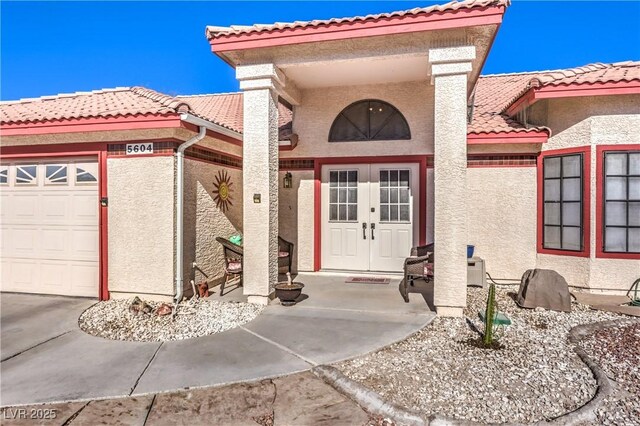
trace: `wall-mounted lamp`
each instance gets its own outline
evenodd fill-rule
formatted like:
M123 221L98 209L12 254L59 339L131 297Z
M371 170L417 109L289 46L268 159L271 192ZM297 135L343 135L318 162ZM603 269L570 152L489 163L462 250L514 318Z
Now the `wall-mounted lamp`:
M292 188L293 184L292 175L290 172L286 172L283 179L283 187L286 188Z

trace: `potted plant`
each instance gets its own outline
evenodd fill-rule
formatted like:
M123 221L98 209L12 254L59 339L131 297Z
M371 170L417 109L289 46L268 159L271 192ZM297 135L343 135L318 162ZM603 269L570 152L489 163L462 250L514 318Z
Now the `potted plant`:
M292 282L291 275L288 271L287 276L287 282L279 282L275 287L276 296L280 299L281 305L286 306L291 306L295 305L298 298L301 295L304 284L299 282Z

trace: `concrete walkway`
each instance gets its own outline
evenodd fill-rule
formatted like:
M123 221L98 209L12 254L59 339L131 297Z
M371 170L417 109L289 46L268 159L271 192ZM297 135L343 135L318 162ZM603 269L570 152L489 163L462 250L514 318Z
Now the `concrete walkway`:
M323 424L335 426L366 425L370 416L354 402L339 393L309 372L305 372L284 377L221 387L112 399L6 408L0 412L2 426L54 425L89 426L104 424L115 425L209 425L213 424L226 425L314 425ZM32 413L48 418L29 419Z
M395 278L389 285L344 283L345 277L310 274L298 276L296 280L304 282L306 298L294 307L284 307L275 303L267 307L263 313L245 326L202 338L171 342L151 343L112 341L87 335L77 327L77 318L94 300L11 294L2 294L1 307L2 344L1 353L1 406L82 400L147 394L271 378L307 370L318 364L331 363L364 354L402 339L430 322L435 314L429 310L426 294L414 294L409 305L403 302L397 290L399 278Z

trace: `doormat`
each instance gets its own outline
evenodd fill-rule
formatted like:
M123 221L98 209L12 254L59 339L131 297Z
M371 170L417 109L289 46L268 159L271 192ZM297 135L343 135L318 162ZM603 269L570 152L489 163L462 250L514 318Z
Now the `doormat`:
M348 277L345 281L345 283L350 283L373 284L387 284L391 283L389 278L374 277Z

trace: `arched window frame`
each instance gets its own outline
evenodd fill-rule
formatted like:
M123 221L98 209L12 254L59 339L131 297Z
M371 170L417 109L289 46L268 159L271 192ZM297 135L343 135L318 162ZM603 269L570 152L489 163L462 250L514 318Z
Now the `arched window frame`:
M395 140L411 140L411 133L409 125L406 119L399 109L387 102L377 99L364 99L352 103L343 109L335 118L330 129L328 140L330 142L353 142ZM381 103L389 108L394 112L384 121L387 122L396 116L403 122L406 127L406 134L400 136L400 137L388 139L376 139L375 137L384 129L385 125L381 126L375 134L371 136L371 121L370 123L371 114L368 115L369 122L367 126L367 134L365 139L351 139L337 138L335 135L336 127L338 124L338 118L343 117L353 125L358 130L358 126L349 119L344 113L350 109L363 103L369 103L374 102ZM367 106L369 109L370 105Z

